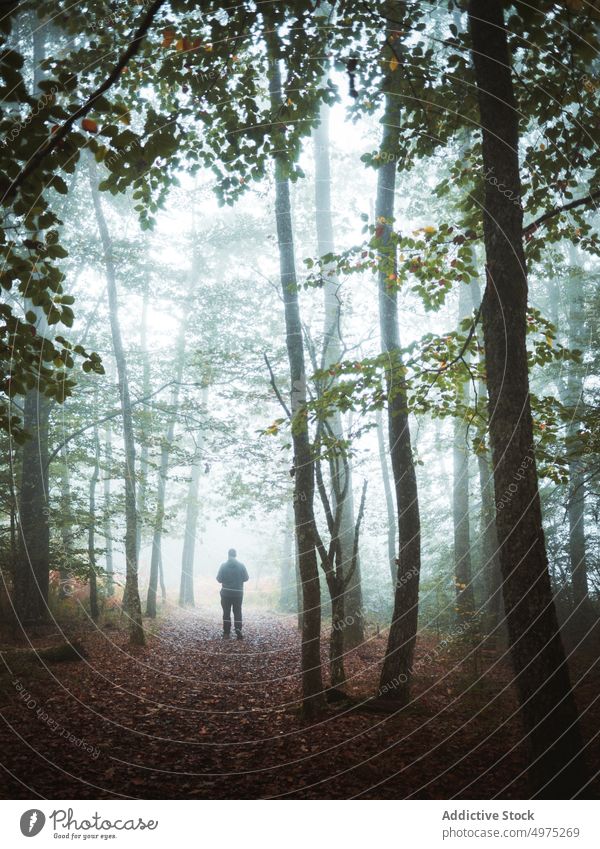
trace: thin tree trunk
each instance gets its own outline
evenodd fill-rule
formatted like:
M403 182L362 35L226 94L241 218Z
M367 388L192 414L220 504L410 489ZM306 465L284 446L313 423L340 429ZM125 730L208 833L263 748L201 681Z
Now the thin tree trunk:
M378 170L376 217L380 234L379 309L382 350L389 355L390 364L387 375L389 445L396 497L399 541L398 571L395 587L393 616L380 681L380 695L404 705L408 702L418 623L418 609L421 557L419 504L415 469L412 452L407 405L407 390L403 371L398 319L397 293L395 280L396 264L395 249L390 257L390 245L394 214L394 199L396 184L396 159L399 147L400 99L393 90L385 95L384 129L381 150L389 155ZM390 284L390 274L395 279Z
M149 411L142 409L139 414L141 442L139 476L137 494L137 507L138 519L136 529L136 544L139 561L142 539L142 531L145 516L148 474L148 453L149 433L148 420L150 416ZM147 342L147 315L149 295L149 283L147 277L144 285L140 331L140 341L142 364L142 397L147 398L150 394L150 366Z
M486 610L486 630L490 637L490 647L496 646L499 635L506 629L499 627L503 614L502 581L495 516L493 473L488 450L483 432L480 437L481 443L477 455L479 484L481 501L480 512L481 567L484 571L487 597ZM477 394L478 408L483 416L487 411L487 387L484 380L478 381ZM470 283L473 310L479 311L481 303L481 293L478 280L473 278Z
M569 557L575 627L574 632L583 637L589 630L595 617L589 594L587 568L585 530L585 486L584 465L577 449L578 432L581 427L581 417L577 412L583 410L584 401L583 370L581 364L572 361L567 364L567 375L566 386L561 385L561 401L572 411L567 429L567 449L569 480L567 509L569 526ZM567 319L568 331L568 345L570 349L585 350L586 338L585 307L582 273L579 269L576 249L571 245L570 252L571 273L569 280L569 294Z
M469 503L469 468L468 421L465 417L457 416L454 421L453 458L453 517L454 539L454 580L456 592L457 619L464 624L472 621L475 605L472 575ZM465 285L461 285L459 293L458 323L471 312L467 305L468 293ZM461 404L467 409L469 402L469 388L468 377L461 382L458 390Z
M387 521L387 544L388 560L393 588L396 584L398 567L396 560L396 520L395 509L389 474L387 450L386 448L383 421L381 410L377 409L376 414L378 449L385 497Z
M291 578L295 571L293 567L293 540L294 526L292 505L288 503L286 507L286 516L284 530L283 550L282 555L280 591L280 610L288 612L294 609L293 590L294 582Z
M545 547L535 461L526 342L527 276L522 234L523 216L521 205L513 200L521 197L518 151L519 130L502 0L469 0L469 20L483 143L483 165L486 173L493 173L505 192L485 180L484 232L487 266L487 282L482 311L489 395L490 433L494 471L496 503L506 496L496 515L505 606L512 659L524 723L531 749L530 773L534 797L567 798L579 793L588 780L577 711L556 616Z
M89 484L89 514L88 537L89 581L90 605L90 611L92 619L96 621L99 616L97 585L95 539L96 515L95 505L96 503L96 489L100 471L100 444L97 426L94 430L94 464L91 478Z
M62 549L59 564L60 581L59 590L59 596L64 597L65 582L68 578L70 574L70 566L72 558L71 537L72 532L71 519L71 492L69 471L68 464L68 454L66 446L63 446L61 453L61 487L60 510L61 517L60 522Z
M188 490L182 559L182 565L179 602L180 606L195 606L194 589L194 566L198 519L200 506L198 496L203 463L202 454L204 439L201 431L196 447L196 459L192 465L190 482ZM201 407L204 412L207 408L209 393L209 387L205 386L202 390L201 397Z
M319 256L334 253L335 248L331 202L330 148L329 133L329 106L325 104L321 108L319 124L314 133L316 230ZM335 457L330 465L332 469L332 512L337 510L336 493L347 492L340 507L341 515L338 535L341 569L347 574L351 563L354 546L354 510L352 484L352 470L349 462L343 463L340 457ZM332 364L339 362L342 356L341 321L341 284L335 273L334 263L325 275L324 292L324 339L322 357L322 366L325 370ZM343 641L347 650L362 643L364 638L360 562L358 562L352 579L344 593L344 607L347 620L352 623L343 629ZM335 410L327 421L333 438L344 441L344 430L341 411Z
M192 464L187 500L186 517L184 535L179 602L180 606L195 606L194 589L194 559L198 517L199 509L198 496L201 473L201 458Z
M329 653L330 661L330 679L332 687L339 687L345 684L346 679L344 665L344 633L350 622L349 614L345 613L343 588L340 581L334 581L330 590L331 594L331 602L332 624L330 635L330 649Z
M292 439L294 455L293 465L294 479L294 508L296 535L303 596L302 635L302 681L303 713L308 719L324 706L323 686L320 653L321 607L320 585L314 533L314 461L309 436L306 409L307 391L302 330L297 287L289 184L285 162L277 155L275 159L275 207L280 265L280 277L285 316L286 340L291 382ZM272 26L266 21L265 35L269 49L271 107L275 121L282 103L282 94L278 40Z
M90 180L93 202L104 252L111 332L119 385L119 390L123 422L123 432L125 447L125 515L126 526L125 537L126 579L123 601L123 607L129 619L130 640L134 644L143 645L145 641L138 584L137 541L137 522L135 480L135 440L126 362L119 323L116 275L111 239L103 212L98 189L98 181L95 160L90 156Z
M184 318L181 325L175 355L175 381L171 390L170 411L165 435L162 442L159 469L157 500L157 506L152 544L150 576L147 598L146 615L153 618L156 616L156 607L157 587L159 576L162 572L162 538L164 519L166 490L168 475L170 454L172 446L178 410L180 387L184 365L186 321ZM161 588L164 601L166 594L164 586L164 578L161 578Z
M113 548L111 513L111 486L112 464L112 436L111 423L107 421L105 433L105 466L103 510L103 533L105 541L105 566L107 575L106 590L107 597L112 597L114 594L114 581L113 577L114 573Z

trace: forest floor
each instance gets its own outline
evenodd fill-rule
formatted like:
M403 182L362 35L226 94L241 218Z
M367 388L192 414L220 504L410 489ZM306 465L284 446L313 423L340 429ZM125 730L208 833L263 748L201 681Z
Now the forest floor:
M500 652L485 652L463 664L451 652L432 660L439 638L434 633L419 640L413 702L403 711L388 715L367 712L359 706L333 705L314 723L303 721L298 710L300 641L294 617L250 608L246 610L245 641L221 639L217 611L200 608L187 612L171 610L154 623L145 648L130 648L125 633L113 624L97 629L78 626L74 634L85 649L85 660L41 665L22 661L15 651L4 652L0 681L0 758L6 770L0 777L1 798L410 798L527 798L524 746L509 663ZM364 698L375 692L379 665L385 649L384 632L373 635L346 658L349 694ZM597 703L587 710L599 692L600 676L581 656L571 668L586 733L591 737L600 723ZM589 748L589 763L600 763L600 744L597 738ZM50 645L51 635L40 634L34 644Z

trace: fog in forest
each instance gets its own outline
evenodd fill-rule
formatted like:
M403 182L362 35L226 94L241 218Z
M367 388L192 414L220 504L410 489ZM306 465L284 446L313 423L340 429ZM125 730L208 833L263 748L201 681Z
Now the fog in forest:
M31 790L54 799L62 769L70 776L61 798L77 798L85 782L109 797L297 798L574 798L596 792L600 588L599 490L598 173L599 20L596 4L499 2L242 3L234 7L188 0L148 0L132 7L104 0L26 2L1 12L0 189L3 199L0 319L0 648L8 674L0 678L0 696L6 701L8 762L18 766L23 738L48 764L10 772L7 795ZM92 760L72 748L56 752L51 728L28 723L18 712L23 693L53 710L77 740L90 740ZM288 756L292 765L287 789L278 781ZM135 735L148 735L148 754Z

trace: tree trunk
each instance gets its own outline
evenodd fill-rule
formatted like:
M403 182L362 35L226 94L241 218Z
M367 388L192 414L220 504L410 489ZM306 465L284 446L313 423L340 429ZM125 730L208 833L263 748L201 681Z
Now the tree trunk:
M493 458L496 504L508 494L496 516L505 605L511 652L523 718L531 749L530 773L535 797L568 798L580 792L588 780L576 707L556 617L545 546L535 460L526 345L527 277L522 233L523 217L521 205L513 200L521 197L518 151L519 131L502 0L469 0L469 21L483 141L483 165L486 173L493 173L504 191L485 180L484 232L487 266L487 282L482 311L489 395L490 437Z
M297 539L295 535L293 539L294 555L294 566L296 589L297 627L301 634L303 631L303 593L302 580L300 571Z
M420 518L416 475L412 453L406 390L399 333L396 282L390 283L390 275L395 276L396 266L395 249L390 249L394 212L394 199L396 183L396 159L399 147L400 99L392 92L386 94L383 136L381 150L388 155L378 171L376 218L380 234L379 272L378 277L380 326L382 350L389 355L389 366L386 377L387 385L389 445L396 497L399 543L398 569L395 582L394 609L380 681L380 695L394 700L402 705L408 703L412 667L417 634L420 569Z
M142 539L142 531L145 517L148 474L148 452L149 444L148 423L151 413L143 408L139 414L140 426L140 441L141 445L139 478L137 493L137 507L138 519L136 529L136 545L139 563ZM140 326L140 342L142 362L142 398L150 396L150 366L147 343L147 316L149 293L149 283L147 277L144 286L141 321Z
M330 146L329 137L329 106L325 104L321 107L319 126L314 130L315 188L316 228L319 257L335 252L335 247L331 206ZM354 545L354 510L352 484L352 470L349 462L344 464L340 457L334 457L331 463L332 477L331 509L335 513L337 506L336 493L347 492L340 506L341 514L338 535L341 568L346 574L351 564ZM329 272L325 274L324 293L324 337L321 367L326 369L332 364L339 362L342 356L341 321L341 285L332 262ZM364 641L360 563L358 562L352 579L343 594L345 613L350 624L343 630L343 641L346 649L351 649ZM336 410L327 421L332 438L344 440L344 430L341 411Z
M309 437L306 406L307 391L302 330L297 289L289 183L285 162L279 153L275 158L275 208L280 264L280 277L285 316L286 340L291 382L291 397L294 488L294 514L303 600L302 635L302 692L304 717L309 718L324 706L323 686L320 653L321 603L320 585L314 533L314 460ZM282 103L281 78L279 63L279 48L276 33L266 20L265 34L269 49L270 71L270 94L272 111L275 121Z
M166 490L168 475L170 454L173 441L178 409L180 387L184 365L186 321L184 318L181 325L176 350L176 359L174 371L175 379L171 392L169 416L165 435L162 442L159 469L157 500L157 508L155 520L152 547L150 577L147 598L146 615L152 618L156 617L156 608L157 586L162 564L162 538L164 519ZM164 579L160 578L163 600L166 594L164 587Z
M182 565L179 602L179 606L195 606L194 589L194 560L198 515L199 511L198 496L201 473L201 459L199 459L191 466L191 476L188 490L182 559Z
M69 579L72 556L71 538L72 533L71 518L71 492L68 462L68 451L64 445L61 451L61 470L60 527L62 548L58 565L60 576L59 597L65 597L65 582Z
M330 587L331 599L332 624L330 636L330 650L329 654L330 660L330 681L332 687L339 687L345 684L346 680L344 665L344 630L351 625L350 614L345 614L343 586L340 580L331 582L334 584Z
M394 503L390 480L382 414L379 408L376 412L377 434L379 457L383 483L386 507L387 521L387 548L389 568L393 587L395 586L397 575L396 548L396 520Z
M293 514L292 506L288 503L286 510L281 570L280 601L280 610L287 612L295 609L294 598L294 581L291 576L295 574L293 559L294 558L293 545L293 535L294 531Z
M48 488L49 481L48 458L48 432L51 401L36 389L27 391L24 402L23 427L30 437L23 447L22 456L19 508L19 537L18 554L15 564L15 611L21 625L43 621L47 618L50 562L50 546ZM32 50L33 70L33 96L39 96L39 86L45 75L42 64L46 57L44 28L36 17L34 21ZM36 332L43 336L47 333L48 327L44 310L28 302L26 307L37 314Z
M93 202L104 252L111 333L118 377L125 449L125 518L126 524L125 539L126 581L122 605L129 620L130 641L134 644L143 645L145 641L138 584L137 541L137 523L135 482L135 440L126 362L119 323L115 265L112 249L112 243L104 215L99 194L96 164L94 158L90 156L90 180Z
M191 468L191 476L188 491L182 559L182 567L180 587L179 606L195 606L194 591L194 565L198 518L199 514L199 504L198 495L203 463L202 452L204 439L202 431L197 438L196 452L197 456ZM206 386L202 388L201 401L201 409L206 412L210 388Z
M94 429L94 464L91 478L89 484L89 514L88 537L89 579L90 607L91 618L95 621L99 618L97 587L95 541L96 511L95 512L96 494L96 489L100 471L99 460L100 462L100 444L98 430L96 426Z
M105 465L106 467L104 481L103 524L103 533L105 541L105 566L107 575L106 590L107 597L112 597L114 594L114 578L113 545L111 521L111 486L112 464L112 436L111 423L107 421L105 433Z
M479 484L481 501L480 510L480 519L481 561L480 568L484 571L487 597L486 610L486 631L490 639L490 647L496 646L499 635L506 630L499 625L503 618L502 581L495 516L495 508L493 482L493 472L490 461L489 453L483 433L480 437L481 443L477 456ZM483 416L487 411L487 387L484 380L479 380L477 390L478 406ZM479 310L481 303L481 291L477 279L473 278L470 282L473 310Z
M15 607L17 616L21 625L45 621L48 614L48 601L50 558L50 538L48 514L48 429L51 401L36 390L30 390L25 397L23 418L24 426L30 437L23 445L19 507L19 550L15 572Z
M584 465L577 449L578 432L581 427L581 419L577 412L583 409L583 366L571 360L567 365L567 375L566 386L561 384L561 401L572 411L567 429L567 449L569 480L567 509L569 526L569 556L574 614L573 618L575 626L572 630L580 637L584 637L592 626L595 617L589 594L586 555L585 524L585 484ZM567 319L569 348L584 351L586 342L585 307L582 272L579 267L576 249L571 245L570 256L571 273L569 279L569 295Z
M469 501L469 458L468 431L469 423L466 416L457 416L454 421L453 456L453 517L454 539L454 580L456 592L457 619L464 624L472 621L475 605L472 576ZM470 313L470 305L467 305L468 295L466 285L461 285L459 292L458 323ZM467 410L469 402L469 387L468 378L463 378L458 388L460 402Z

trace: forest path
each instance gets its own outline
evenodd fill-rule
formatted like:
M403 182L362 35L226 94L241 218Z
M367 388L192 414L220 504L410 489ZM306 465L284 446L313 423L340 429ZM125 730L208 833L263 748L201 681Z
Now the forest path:
M220 609L173 610L153 623L146 647L132 649L123 630L108 626L80 634L87 656L83 661L7 670L0 678L0 711L4 720L0 732L0 749L14 768L14 777L3 775L1 793L4 798L55 797L59 786L61 798L311 798L390 797L449 798L464 791L464 798L488 798L518 776L521 754L497 761L520 737L520 727L513 719L502 725L516 707L511 690L497 697L511 672L501 664L492 681L465 688L465 672L449 677L444 667L431 664L420 673L416 703L399 715L385 716L333 708L310 725L298 713L300 640L294 617L252 608L245 609L245 641L221 639ZM384 635L375 635L348 658L349 688L356 695L373 693L385 642ZM527 794L520 778L504 795L518 798ZM483 779L471 785L474 775L483 773Z

